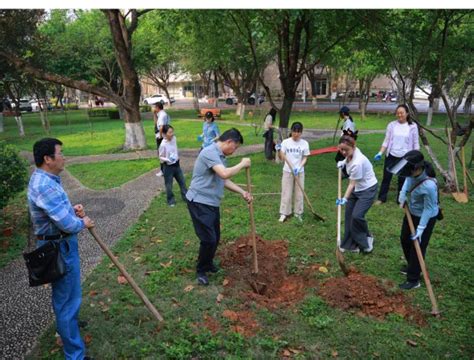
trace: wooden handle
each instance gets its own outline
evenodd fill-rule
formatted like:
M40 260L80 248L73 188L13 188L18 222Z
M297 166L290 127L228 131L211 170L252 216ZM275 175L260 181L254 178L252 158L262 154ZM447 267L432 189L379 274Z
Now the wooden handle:
M88 229L91 234L102 249L116 266L122 274L126 279L133 289L143 302L148 309L155 317L159 322L163 321L163 318L154 306L139 287L123 266L117 259L103 241L99 237L96 232L94 227Z
M339 250L341 243L341 212L342 210L340 205L338 205L337 208L337 246ZM342 169L338 168L338 199L340 199L342 195Z
M324 218L317 214L314 209L307 195L300 182L298 177L294 174L293 168L289 161L288 160L284 154L283 156L285 161L288 165L293 176L297 185L302 192L305 200L306 200L307 204L310 208L310 209L314 216L316 216L319 220L324 221Z
M254 216L253 201L249 203L250 220L251 228L252 245L253 249L253 271L256 275L258 272L258 261L257 256L256 235L256 230ZM251 187L250 167L246 167L247 185L247 192L251 194Z
M465 162L464 145L462 148L461 146L461 158L463 173L463 184L464 188L463 190L466 195L466 198L468 195L467 183L467 179L466 177L467 171L466 167Z
M457 174L455 166L454 150L452 145L451 138L451 133L449 128L447 129L449 148L450 151L449 151L452 163L453 171L454 178L456 187L456 192L459 193L459 188Z
M432 314L436 315L439 314L438 306L431 284L429 276L423 256L421 250L418 240L413 241L422 272L424 279L432 305ZM413 222L412 218L407 205L405 203L405 213L407 218L411 233L414 235L416 232Z

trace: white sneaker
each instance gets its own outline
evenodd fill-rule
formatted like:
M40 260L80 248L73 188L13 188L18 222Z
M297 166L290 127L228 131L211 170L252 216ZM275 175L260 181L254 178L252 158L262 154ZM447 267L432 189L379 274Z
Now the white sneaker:
M343 253L347 252L354 253L358 253L360 252L359 248L353 249L345 249L341 247L339 247L340 252Z
M158 177L159 177L163 176L163 172L161 170L155 175Z
M286 220L286 216L285 215L281 215L279 219L279 222L282 223Z
M368 244L368 248L363 250L364 253L371 253L373 251L373 247L374 239L372 236L368 236L367 238Z
M303 221L302 215L294 215L294 218L298 221L302 223Z

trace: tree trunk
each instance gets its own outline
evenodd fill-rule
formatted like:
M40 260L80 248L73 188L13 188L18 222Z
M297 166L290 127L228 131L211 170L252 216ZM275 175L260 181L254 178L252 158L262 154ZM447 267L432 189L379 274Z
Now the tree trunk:
M427 116L426 126L431 126L432 122L433 112L433 107L434 99L429 99L429 105L428 109Z
M240 112L240 119L242 122L245 118L245 109L246 105L243 103L239 104L241 105Z
M146 141L145 134L142 121L141 122L139 110L134 108L132 110L125 108L125 114L124 112L125 122L125 137L124 150L137 150L146 148Z
M4 131L4 119L3 112L0 112L0 133L3 133Z
M169 106L171 107L172 105L171 100L168 89L167 87L163 87L163 89L167 98L168 98L169 102Z
M16 122L18 126L20 136L23 137L25 136L25 134L22 120L22 116L17 114L15 117Z
M48 135L49 133L49 129L46 122L44 111L40 110L40 117L42 126L44 130Z
M294 98L292 98L285 96L283 100L283 102L282 106L280 110L280 116L279 127L282 128L288 128L293 102L294 104Z

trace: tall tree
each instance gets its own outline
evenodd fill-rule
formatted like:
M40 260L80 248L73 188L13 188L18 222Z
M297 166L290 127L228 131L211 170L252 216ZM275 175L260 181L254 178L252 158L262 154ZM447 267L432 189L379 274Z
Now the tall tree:
M310 69L320 63L331 49L349 36L355 27L353 23L349 12L324 10L290 10L239 11L234 16L236 25L241 24L240 28L250 47L258 70L258 74L262 73L257 63L256 54L261 46L272 47L275 51L280 80L284 96L282 105L279 109L280 117L279 127L286 133L293 105L298 87L303 75ZM274 107L278 108L272 99L269 87L264 82L263 77L259 75L259 80L266 91L268 97ZM343 22L339 21L342 16Z
M137 28L139 17L148 11L130 10L126 12L120 10L113 9L109 10L102 10L109 28L113 52L119 69L120 77L106 84L102 81L96 81L90 78L90 71L86 72L83 79L81 71L75 78L55 67L50 71L45 71L40 60L42 55L40 51L33 52L31 48L19 52L10 48L0 50L0 56L8 61L18 69L36 78L73 88L107 98L119 106L124 113L125 135L124 149L141 149L146 148L146 141L139 110L140 91L139 80L132 56L133 51L132 42L132 35ZM4 11L4 16L9 19L5 23L10 25L17 21L17 12ZM29 15L36 26L40 19L34 20L34 11L23 10L22 14ZM87 49L90 44L82 43L79 48ZM106 72L113 74L112 66ZM40 36L38 32L33 32L33 36ZM110 75L108 79L115 78Z

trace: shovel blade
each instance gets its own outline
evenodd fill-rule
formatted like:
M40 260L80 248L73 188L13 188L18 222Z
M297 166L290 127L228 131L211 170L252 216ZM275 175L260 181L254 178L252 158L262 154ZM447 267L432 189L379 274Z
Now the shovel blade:
M456 202L461 203L466 203L468 202L468 198L465 193L461 192L453 192L452 195Z
M336 257L339 265L341 269L345 276L349 275L349 271L345 264L344 259L344 257L341 251L340 251L338 247L336 250Z

